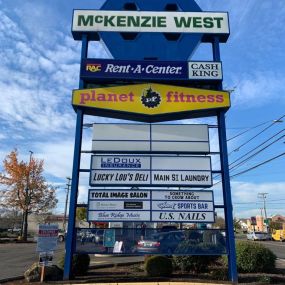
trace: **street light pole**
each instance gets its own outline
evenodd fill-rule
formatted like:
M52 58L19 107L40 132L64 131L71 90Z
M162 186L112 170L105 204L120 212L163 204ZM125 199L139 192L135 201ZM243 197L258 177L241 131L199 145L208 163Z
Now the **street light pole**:
M66 178L68 181L66 185L67 185L66 192L67 190L66 197L65 206L64 215L63 228L65 234L66 231L66 224L67 212L67 208L69 196L69 194L71 183L71 179L70 177L66 177Z

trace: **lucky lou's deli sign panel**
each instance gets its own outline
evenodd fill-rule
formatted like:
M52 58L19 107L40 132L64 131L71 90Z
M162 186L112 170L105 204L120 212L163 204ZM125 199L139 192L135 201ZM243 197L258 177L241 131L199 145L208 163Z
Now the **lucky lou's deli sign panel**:
M230 107L230 99L229 92L199 89L151 83L150 83L148 84L142 84L90 89L74 90L73 93L72 103L75 108L80 107L88 110L87 114L97 115L101 115L97 110L103 110L122 112L152 116L164 114L165 115L186 112L209 111L209 110L226 109Z

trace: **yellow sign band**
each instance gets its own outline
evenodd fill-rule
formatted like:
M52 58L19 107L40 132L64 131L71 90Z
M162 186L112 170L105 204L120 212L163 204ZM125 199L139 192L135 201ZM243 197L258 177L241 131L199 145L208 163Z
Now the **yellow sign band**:
M73 90L72 104L75 106L90 108L119 111L147 115L155 115L190 111L205 110L230 107L230 97L229 92L199 89L151 83L147 84L142 84L90 89Z

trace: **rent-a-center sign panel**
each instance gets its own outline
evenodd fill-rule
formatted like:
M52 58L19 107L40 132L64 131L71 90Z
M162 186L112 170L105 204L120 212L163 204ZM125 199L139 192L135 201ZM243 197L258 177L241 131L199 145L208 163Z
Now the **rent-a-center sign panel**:
M214 209L213 192L211 191L167 190L160 190L156 191L152 190L116 190L90 189L88 203L88 221L129 221L162 222L194 222L209 223L214 222Z
M164 186L207 187L212 187L211 157L201 156L145 156L135 155L131 156L123 155L92 155L91 160L90 185L93 186L131 186L135 185L142 186Z
M80 77L86 81L93 82L99 82L98 79L102 82L102 80L113 79L120 79L124 78L124 80L130 79L143 80L153 79L164 80L182 80L186 81L193 80L204 80L215 81L222 80L222 66L221 62L208 62L204 61L194 62L166 61L152 61L148 60L144 61L131 61L123 60L101 59L93 59L83 59L81 65L81 70Z
M214 114L219 109L228 109L230 106L230 99L229 92L190 88L152 83L146 84L130 85L102 88L75 90L73 92L72 104L76 110L79 106L87 114L101 116L110 116L141 121L153 122L163 120L167 117L170 120L176 120L184 116L187 117L190 113L194 116L201 115L209 116Z

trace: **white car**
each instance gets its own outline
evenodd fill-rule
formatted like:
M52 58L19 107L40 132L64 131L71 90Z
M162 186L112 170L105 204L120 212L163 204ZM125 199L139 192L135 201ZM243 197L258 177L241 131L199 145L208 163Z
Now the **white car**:
M247 235L247 239L250 240L256 241L259 240L268 240L268 233L264 232L257 231L253 232L249 232Z

